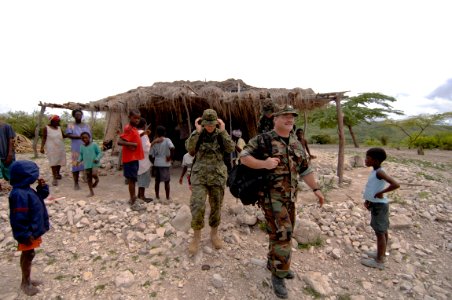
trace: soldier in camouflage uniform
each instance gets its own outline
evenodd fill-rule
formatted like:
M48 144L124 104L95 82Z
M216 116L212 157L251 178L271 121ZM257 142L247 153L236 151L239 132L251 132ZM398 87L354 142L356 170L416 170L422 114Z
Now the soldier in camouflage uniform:
M218 235L218 227L220 223L221 215L221 209L227 177L227 169L224 163L223 156L224 152L231 153L235 148L235 144L225 129L225 123L220 119L218 119L216 111L212 109L206 109L203 113L202 118L197 118L195 122L196 129L186 141L186 149L194 158L190 177L192 189L192 193L190 201L190 206L192 217L191 227L194 231L194 237L189 246L189 251L192 255L197 253L201 237L201 230L204 226L205 203L207 194L209 197L210 210L209 223L211 230L211 240L214 248L219 249L222 247L222 242Z
M266 132L268 132L272 130L274 125L273 122L274 116L273 118L274 108L275 108L273 103L271 99L269 99L269 98L265 100L262 110L262 114L258 122L258 133L260 134Z
M269 236L269 247L267 268L271 271L273 288L276 295L281 298L287 298L288 295L284 280L294 278L294 273L290 270L291 254L291 238L294 227L296 209L295 204L297 197L298 176L301 176L306 184L313 190L319 201L320 205L323 205L324 198L316 182L314 174L308 164L308 160L301 144L291 132L297 113L292 107L286 105L274 114L274 129L267 134L271 135L272 153L271 157L265 158L269 150L263 151L258 141L260 136L252 138L241 153L241 162L248 167L256 169L265 169L269 170L267 190L263 192L259 203L266 218L267 232ZM254 157L265 157L263 161Z

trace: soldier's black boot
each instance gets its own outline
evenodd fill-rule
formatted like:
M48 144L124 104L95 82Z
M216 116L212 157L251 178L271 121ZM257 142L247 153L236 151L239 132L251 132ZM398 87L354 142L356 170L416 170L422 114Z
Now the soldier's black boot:
M275 295L279 298L287 299L288 297L288 292L286 288L285 283L283 278L280 278L272 274L272 282L273 288Z
M287 276L286 275L285 279L290 279L288 280L293 279L295 278L295 273L293 271L289 270Z

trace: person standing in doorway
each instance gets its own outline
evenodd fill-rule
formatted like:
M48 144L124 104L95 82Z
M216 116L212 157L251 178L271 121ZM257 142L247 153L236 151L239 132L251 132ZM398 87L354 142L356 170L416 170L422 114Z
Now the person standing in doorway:
M304 135L304 131L302 128L298 128L296 131L296 136L298 140L302 145L305 151L308 155L309 161L310 159L314 159L317 157L313 155L312 155L308 146L307 140L305 139Z
M155 191L156 199L159 199L159 190L160 182L164 182L166 198L169 202L170 198L170 170L171 164L175 149L174 145L170 139L166 137L166 131L165 127L161 126L157 126L156 131L156 137L163 139L161 143L155 144L151 147L150 156L155 169L156 167L155 187Z

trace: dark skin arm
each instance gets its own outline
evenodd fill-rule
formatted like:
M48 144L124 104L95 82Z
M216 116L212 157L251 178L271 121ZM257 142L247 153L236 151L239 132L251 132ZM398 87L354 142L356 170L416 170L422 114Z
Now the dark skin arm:
M167 162L171 161L174 156L175 150L175 148L170 148L170 156L167 156L166 159Z
M13 159L14 147L14 139L12 138L10 138L8 144L8 153L5 162L6 166L10 165Z
M188 169L187 165L186 167L185 165L182 170L182 173L180 177L179 182L181 185L183 182L183 178L186 173Z
M127 147L131 150L132 150L136 149L137 145L137 143L129 142L121 138L118 141L118 145L122 146L126 146Z
M381 191L375 194L375 198L383 198L383 194L386 193L390 192L399 188L401 186L396 181L382 170L380 169L377 173L376 175L378 179L383 180L384 180L389 183L389 186L384 189Z

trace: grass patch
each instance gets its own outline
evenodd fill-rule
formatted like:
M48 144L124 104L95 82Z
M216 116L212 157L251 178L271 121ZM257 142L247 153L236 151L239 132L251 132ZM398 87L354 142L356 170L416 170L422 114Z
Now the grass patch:
M336 299L341 300L350 300L351 298L352 297L348 294L341 294L343 295L338 295L338 298Z
M59 274L61 275L58 275L53 279L58 280L62 280L67 276L63 275Z
M48 261L47 260L47 265L51 265L55 263L56 263L56 258L54 257L50 257Z
M106 286L105 284L100 284L95 286L94 291L95 294L100 292L104 290Z
M306 244L299 243L298 245L298 249L308 249L312 246L313 247L317 247L315 248L322 247L324 244L324 242L322 238L320 237L319 236L316 240L310 243L304 243Z
M423 199L428 198L429 194L429 193L425 191L422 191L418 193L418 197L421 199Z
M448 164L442 163L433 163L428 161L417 159L411 159L398 157L388 156L386 160L392 162L394 162L407 165L415 165L424 168L431 168L444 171L448 171L452 166L452 164L446 163Z
M264 231L262 232L267 232L267 225L265 221L258 221L258 223L257 223L260 230Z
M79 258L79 254L77 253L73 253L72 257L75 261L76 260Z
M157 297L157 292L154 291L150 293L149 296L150 298L154 298Z
M406 200L405 200L396 192L391 192L388 194L388 198L390 199L391 204L398 204L402 205L402 206L407 204Z
M97 256L93 259L93 262L95 262L102 259L103 258L99 255Z
M425 178L426 180L435 181L440 181L440 179L427 173L421 172L419 172L415 175Z
M321 298L321 294L316 291L311 287L305 287L304 289L306 293L310 295L315 299L319 299Z
M141 285L146 288L150 286L151 284L152 283L148 280Z

